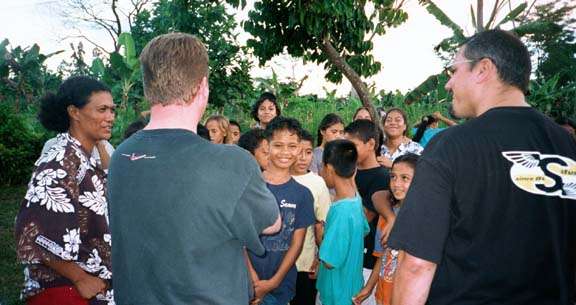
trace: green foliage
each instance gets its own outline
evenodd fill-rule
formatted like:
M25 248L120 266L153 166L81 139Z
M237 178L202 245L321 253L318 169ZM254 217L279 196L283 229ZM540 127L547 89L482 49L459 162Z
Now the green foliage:
M61 51L46 55L40 53L40 47L36 44L28 48L23 48L19 46L11 49L9 41L6 39L0 43L0 102L11 99L15 112L19 112L21 107L25 111L33 107L38 96L43 96L45 92L57 86L60 82L61 76L49 73L44 63L46 59L61 52Z
M272 71L272 78L254 78L255 82L258 83L256 92L272 92L277 98L280 103L281 109L285 103L286 104L289 97L293 97L297 96L298 90L301 88L303 81L309 77L307 75L303 77L300 81L292 80L287 82L283 82L279 81L278 76L273 68Z
M571 15L576 10L576 5L566 2L561 7L555 3L549 3L536 6L534 13L530 15L528 19L535 25L532 29L532 31L527 33L526 37L533 54L536 56L536 75L540 82L551 79L558 74L558 85L561 87L572 83L576 83L576 49L576 34L573 26L576 22L576 18Z
M72 51L71 61L64 60L59 64L58 70L60 73L70 77L71 76L97 76L92 74L98 71L94 71L86 62L84 56L85 56L85 52L82 41L75 46L71 42L70 46ZM98 57L94 60L99 59Z
M467 37L464 35L464 31L462 27L454 22L446 13L431 0L419 0L419 3L425 7L429 13L435 17L441 24L451 29L453 33L453 36L443 39L434 49L440 58L446 61L450 60L454 52L460 44L464 42ZM496 1L487 22L481 20L479 25L477 21L477 16L472 4L470 8L471 22L474 26L475 33L487 29L496 29L507 23L513 22L518 19L521 14L527 13L527 3L523 3L510 10L500 21L496 23L496 18L503 9L510 5L510 0L506 0L502 1ZM477 3L484 1L482 0L477 0Z
M25 186L12 187L0 186L0 304L11 305L20 305L25 304L19 298L20 291L24 280L23 266L16 263L16 254L14 236L14 220L22 200L25 196L26 190Z
M108 85L111 89L115 102L123 109L129 106L139 112L141 103L144 99L140 62L137 56L134 41L130 33L122 33L119 38L119 44L123 53L117 52L110 53L109 64L104 70L101 80ZM98 62L94 62L98 65L92 69L100 69Z
M450 94L445 88L445 86L448 81L447 75L443 74L433 75L431 76L420 85L405 95L405 103L409 104L416 103L428 103L441 102L450 99Z
M568 85L560 85L559 80L559 76L558 74L548 80L541 82L537 80L532 81L530 87L530 94L527 98L527 102L551 118L556 119L564 117L567 118L576 118L576 83L572 83Z
M182 32L194 34L206 44L210 62L210 70L209 85L211 89L209 102L220 108L230 101L253 96L252 82L249 72L251 65L246 56L244 51L236 42L236 35L234 34L237 24L233 16L228 13L223 1L205 0L188 1L184 0L160 0L154 4L152 11L144 10L136 16L132 31L135 47L139 54L147 42L157 35L174 32ZM234 4L241 4L245 5L245 1L234 1Z
M115 120L113 126L111 138L109 141L115 148L122 142L123 138L124 130L132 123L137 120L141 120L143 119L139 111L135 110L136 108L141 109L140 107L128 107L124 108L119 108L116 112Z
M373 50L372 35L383 35L387 27L395 27L404 22L408 16L403 10L395 5L395 1L356 1L352 0L340 1L325 0L319 1L289 1L263 0L255 2L254 9L249 12L249 20L245 22L244 28L256 38L248 40L247 45L252 49L262 64L273 57L286 51L292 56L301 57L324 65L327 70L326 78L332 82L339 83L342 79L342 72L319 46L325 41L329 41L355 72L362 76L373 76L381 70L381 64L369 53ZM371 3L374 7L373 12L369 14L366 6Z
M35 119L22 114L15 113L10 103L1 103L0 108L0 138L0 185L21 184L25 183L30 179L30 175L35 161L39 156L44 140L44 134L34 131L30 122L31 120Z

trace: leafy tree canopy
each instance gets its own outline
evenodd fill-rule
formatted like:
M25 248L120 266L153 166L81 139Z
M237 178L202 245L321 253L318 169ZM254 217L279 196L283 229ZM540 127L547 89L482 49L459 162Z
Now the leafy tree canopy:
M131 31L135 41L136 50L138 54L149 41L157 35L174 32L183 32L193 34L203 41L207 48L210 61L210 71L209 84L211 89L209 102L219 106L232 101L252 95L252 81L249 75L250 63L246 58L242 49L238 46L234 32L237 24L233 16L227 12L224 1L208 0L161 0L156 2L151 10L144 10L137 15Z
M576 49L576 34L573 25L576 24L576 19L570 15L576 8L576 4L564 3L558 6L558 3L547 3L535 7L534 12L529 16L529 20L535 24L539 29L539 31L533 31L531 35L527 35L528 43L534 55L536 55L536 75L538 79L551 79L558 74L558 85L562 86L570 84L576 84Z
M330 0L299 1L281 0L261 0L255 2L254 9L249 12L249 19L245 22L244 29L255 37L246 43L263 64L274 56L286 52L290 55L323 64L327 71L326 79L339 84L343 75L349 79L365 106L372 108L370 92L361 79L377 74L381 69L381 64L375 60L371 53L373 46L372 40L375 35L384 35L386 28L399 26L409 16L401 9L404 1L382 0L367 1L353 0L334 1Z

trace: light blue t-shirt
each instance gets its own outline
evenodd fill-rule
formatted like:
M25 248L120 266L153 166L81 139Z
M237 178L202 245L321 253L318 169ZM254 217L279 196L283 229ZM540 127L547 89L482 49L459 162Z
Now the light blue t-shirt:
M320 299L324 305L351 305L351 298L360 291L363 286L363 277L362 273L363 263L364 235L368 233L370 229L365 217L360 196L356 194L356 198L348 198L334 202L330 208L327 217L324 238L319 251L319 259L334 267L329 270L321 261L317 282L317 287L320 293Z
M423 135L419 142L419 144L423 147L425 147L430 139L435 135L446 129L447 128L438 128L434 129L427 129L425 130ZM413 134L415 135L417 131L417 128L413 128Z

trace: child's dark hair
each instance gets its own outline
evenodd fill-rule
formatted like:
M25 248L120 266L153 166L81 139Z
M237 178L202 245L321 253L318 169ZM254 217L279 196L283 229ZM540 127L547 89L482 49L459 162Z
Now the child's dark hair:
M277 116L268 124L265 130L265 135L267 140L270 141L273 137L275 132L281 131L285 130L297 135L299 141L301 138L301 131L302 127L299 121L293 118L285 117L281 116Z
M324 150L322 158L322 162L327 165L330 164L333 166L337 176L345 178L351 178L356 171L357 162L358 156L356 148L354 143L348 140L334 140L325 144Z
M311 133L306 130L303 127L300 132L300 135L301 141L306 141L310 142L313 147L314 144L314 138Z
M321 145L323 141L323 137L321 133L321 131L325 130L332 126L336 124L340 124L344 125L344 122L341 117L336 114L332 113L328 113L330 114L325 115L320 124L318 128L317 135L317 146Z
M197 125L197 135L209 141L210 141L210 137L208 129L203 125L199 123Z
M428 115L423 117L415 134L412 140L419 143L423 136L428 126L433 123L437 122L436 117L435 119L432 115Z
M240 124L235 120L229 120L229 122L230 126L235 125L233 126L237 126L239 131L242 132L242 130Z
M266 92L262 94L261 95L257 101L253 104L251 113L252 117L255 121L260 122L259 118L258 117L258 110L260 106L264 101L268 100L274 104L276 109L276 116L280 116L281 115L281 111L277 102L276 97L273 93L267 92Z
M248 151L253 155L254 155L255 150L259 147L263 140L266 140L265 131L259 128L254 128L247 131L241 135L238 141L237 145Z
M367 143L370 139L374 139L375 143L375 151L378 151L380 149L379 144L380 143L379 136L378 126L373 122L369 120L360 119L352 122L347 126L346 126L344 132L360 140L364 143Z
M406 154L399 156L394 160L392 164L392 168L397 164L401 163L405 163L409 164L411 168L415 170L417 163L419 159L419 155L412 153L406 153ZM391 191L390 193L390 200L394 206L395 205L399 203L399 202L393 195Z
M135 133L142 129L146 126L146 122L145 122L142 120L138 120L131 123L131 124L126 127L123 134L124 140L128 138Z
M360 111L365 110L370 114L371 119L372 119L372 115L367 107L361 107L357 109L354 114L352 118L354 119L352 120L354 120Z
M38 119L45 128L52 131L60 132L64 132L68 130L70 126L70 118L67 109L68 105L72 105L79 109L83 108L88 103L92 94L99 92L111 92L108 87L95 79L83 76L72 77L63 82L56 94L51 93L44 96L40 101L40 110L38 115Z

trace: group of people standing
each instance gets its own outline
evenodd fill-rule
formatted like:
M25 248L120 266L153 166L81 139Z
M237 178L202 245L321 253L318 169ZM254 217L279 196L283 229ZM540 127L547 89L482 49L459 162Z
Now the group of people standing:
M36 162L28 190L16 219L17 262L24 264L25 284L21 294L27 304L323 304L327 305L376 304L573 304L575 300L576 246L576 142L567 132L524 102L531 70L528 50L516 37L504 31L490 30L476 34L464 42L447 71L450 78L446 87L452 94L454 115L468 120L459 125L437 112L412 125L415 138L408 138L409 119L402 109L388 109L380 122L362 107L348 125L336 113L324 116L315 138L295 119L282 116L274 95L265 92L252 107L256 127L241 134L240 125L220 115L210 116L200 125L208 102L208 57L204 45L193 35L177 33L158 36L148 43L141 55L144 91L151 108L149 123L126 139L113 153L107 153L104 141L110 138L115 108L110 89L93 79L78 76L65 81L57 93L43 97L39 120L48 129L61 133ZM453 127L441 132L435 131L437 120ZM99 162L91 155L95 150L107 154ZM205 127L207 134L202 139L200 127Z

